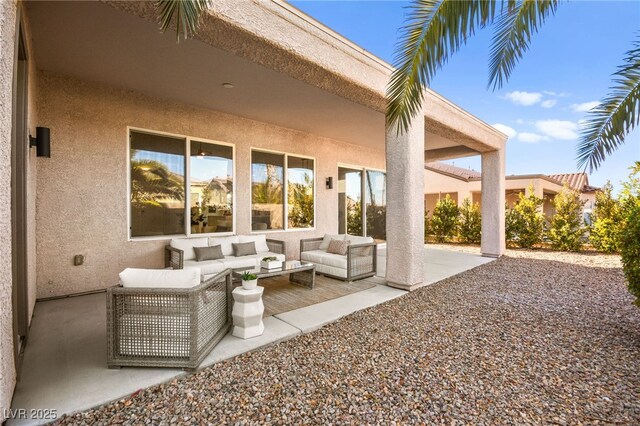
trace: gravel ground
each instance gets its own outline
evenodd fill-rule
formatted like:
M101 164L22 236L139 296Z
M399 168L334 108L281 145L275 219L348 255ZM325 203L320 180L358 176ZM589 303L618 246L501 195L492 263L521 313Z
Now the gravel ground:
M368 424L640 424L640 309L634 307L625 287L618 257L517 250L496 261L370 309L361 311L312 333L213 366L193 375L145 390L110 405L62 419L60 424L207 424Z

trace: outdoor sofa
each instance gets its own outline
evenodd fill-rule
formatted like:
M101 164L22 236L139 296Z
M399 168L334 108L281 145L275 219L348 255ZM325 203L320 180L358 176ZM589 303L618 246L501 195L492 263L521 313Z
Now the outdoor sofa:
M152 269L135 269L129 268L120 273L120 285L107 289L107 364L110 369L125 366L148 367L175 367L194 370L228 331L231 325L232 292L231 270L226 270L203 281L199 268L188 268L180 270Z
M363 237L344 234L332 235L327 234L323 237L300 240L300 260L311 262L316 265L316 272L331 277L348 281L352 281L374 276L376 272L377 263L377 246L372 237ZM327 252L331 240L347 241L348 245L344 255Z
M182 269L186 267L197 267L201 269L203 277L207 278L226 269L240 269L245 268L250 269L259 268L261 260L265 257L275 257L280 261L285 261L285 245L284 241L269 239L262 235L188 238L172 239L165 249L165 267L176 269ZM194 248L201 247L212 247L220 245L224 259L197 261ZM256 254L240 256L234 256L234 249L233 244L251 243L252 241L255 245Z

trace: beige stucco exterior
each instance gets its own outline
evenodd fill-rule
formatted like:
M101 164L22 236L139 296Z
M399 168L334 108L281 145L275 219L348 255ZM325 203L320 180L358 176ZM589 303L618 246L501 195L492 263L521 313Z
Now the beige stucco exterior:
M9 407L16 378L14 365L13 346L12 288L12 251L11 242L12 238L11 215L11 149L12 105L14 62L16 7L15 1L2 1L0 5L0 58L0 242L0 307L0 373L0 409ZM3 409L0 421L6 419Z
M336 180L338 162L379 169L385 169L384 152L370 149L217 112L150 97L137 93L40 71L38 100L40 124L50 128L54 139L51 158L39 163L37 201L37 260L38 298L49 297L101 289L117 284L118 272L127 267L144 267L155 268L163 266L163 247L169 240L141 241L128 239L127 220L127 126L232 143L236 151L236 234L251 233L250 216L250 153L252 147L314 157L316 161L316 230L269 232L267 236L287 241L288 257L297 258L300 239L337 232L337 185L331 190L325 189L325 178L331 176ZM84 266L73 266L73 257L77 253L85 256ZM339 160L335 153L340 152Z

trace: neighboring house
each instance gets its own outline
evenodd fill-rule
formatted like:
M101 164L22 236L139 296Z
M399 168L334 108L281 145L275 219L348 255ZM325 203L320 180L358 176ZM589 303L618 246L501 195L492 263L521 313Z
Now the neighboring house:
M595 193L600 189L589 185L588 175L584 172L576 173L545 175L541 174L527 175L511 175L505 176L505 199L510 208L518 201L518 194L527 192L528 188L532 185L536 195L544 200L543 211L548 217L554 213L553 204L554 197L562 188L565 183L571 188L579 191L581 200L585 203L583 209L586 221L594 206ZM475 203L482 204L481 185L482 174L476 170L462 168L440 162L427 162L425 166L425 193L424 197L425 209L431 215L438 200L448 195L461 206L465 198L469 198Z
M284 2L215 0L193 39L176 42L175 33L160 34L154 2L27 2L8 0L0 2L0 237L0 324L0 411L10 405L21 348L25 343L36 299L103 290L117 283L118 273L126 267L163 268L163 248L171 237L263 233L287 242L287 257L297 259L299 240L345 230L348 211L358 202L363 234L387 235L386 278L389 285L410 290L422 286L424 253L423 175L425 158L435 160L481 154L484 174L483 214L496 220L483 222L482 253L499 257L504 251L504 151L506 136L432 91L427 91L424 108L405 135L385 127L385 91L393 67ZM51 158L38 157L28 143L37 126L50 129ZM288 222L297 206L290 202L292 187L305 197L305 213ZM75 255L84 255L84 263L74 267Z

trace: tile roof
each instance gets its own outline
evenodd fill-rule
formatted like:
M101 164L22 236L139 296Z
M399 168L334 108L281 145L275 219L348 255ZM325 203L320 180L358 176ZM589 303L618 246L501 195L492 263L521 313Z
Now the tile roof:
M425 164L425 168L436 172L440 172L446 174L466 180L474 178L481 178L481 173L475 170L462 168L440 162L429 162Z
M481 172L471 169L462 168L440 162L429 162L424 164L426 169L468 181L472 179L481 179ZM573 189L583 192L593 192L601 189L590 185L589 184L588 175L583 172L579 173L570 173L545 175L548 177L556 181L561 184L567 183ZM508 176L511 178L516 178L519 176Z
M579 173L574 173L556 174L548 175L549 177L562 183L563 184L567 183L570 188L584 192L591 192L600 189L589 185L588 175L584 171Z

